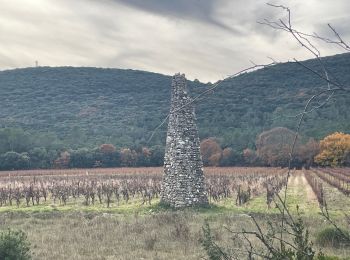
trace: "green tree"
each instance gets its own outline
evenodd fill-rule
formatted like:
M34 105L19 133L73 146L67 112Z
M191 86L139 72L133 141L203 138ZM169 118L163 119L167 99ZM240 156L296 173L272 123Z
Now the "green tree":
M38 168L43 169L48 168L52 165L50 165L50 160L49 155L46 149L42 147L35 147L29 151L30 163L30 168Z
M12 170L25 169L29 168L30 160L30 159L27 153L8 152L0 156L0 165L3 170Z
M163 165L164 161L164 148L162 146L158 145L159 146L156 146L151 149L150 166L159 166Z
M69 167L74 168L91 168L94 166L97 159L96 157L96 153L94 150L90 150L87 148L81 148L79 149L70 151L70 154Z
M32 148L32 141L30 137L30 134L21 129L15 128L5 128L0 130L0 153L4 153L8 151L14 151L20 153L30 151L28 150Z
M228 148L223 149L222 153L222 157L220 162L220 166L230 166L239 165L243 163L243 161L242 154L239 153L235 151L231 148L227 147Z

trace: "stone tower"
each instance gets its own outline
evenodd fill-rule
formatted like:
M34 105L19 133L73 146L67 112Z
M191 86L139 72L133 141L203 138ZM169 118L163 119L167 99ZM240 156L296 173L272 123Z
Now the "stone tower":
M203 172L203 165L200 153L200 147L197 126L196 128L194 107L192 103L188 104L192 100L187 94L186 78L184 74L176 74L173 78L172 83L171 106L168 127L164 163L164 172L161 196L161 202L176 208L208 204Z

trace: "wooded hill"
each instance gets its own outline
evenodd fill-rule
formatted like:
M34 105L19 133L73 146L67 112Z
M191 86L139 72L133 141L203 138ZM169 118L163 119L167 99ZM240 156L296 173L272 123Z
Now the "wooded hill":
M94 147L104 143L110 143L119 147L152 146L165 144L166 124L157 132L151 142L147 142L154 128L160 124L169 111L171 77L155 73L132 70L94 68L58 67L40 67L0 71L0 128L21 128L42 140L54 140L67 148ZM242 75L225 81L213 92L198 102L196 111L200 138L217 137L223 147L231 147L238 152L248 147L254 148L256 138L259 133L277 126L282 126L294 130L298 118L287 117L301 112L306 100L313 94L327 87L324 82L298 64L289 62ZM303 135L319 139L334 131L350 132L350 95L336 94L327 105L308 115L301 130ZM323 58L332 78L345 84L350 85L350 53ZM190 93L195 96L213 85L189 81ZM321 71L317 61L311 60L304 62L309 67Z

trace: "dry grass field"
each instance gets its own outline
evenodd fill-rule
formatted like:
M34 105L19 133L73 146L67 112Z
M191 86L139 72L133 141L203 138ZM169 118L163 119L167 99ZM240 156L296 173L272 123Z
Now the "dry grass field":
M248 214L253 214L264 229L268 220L273 221L278 218L278 211L273 204L268 208L266 201L266 180L272 183L285 173L284 169L244 168L209 168L204 171L212 188L210 208L173 210L159 206L159 198L153 197L150 205L143 202L142 192L131 195L133 186L128 187L130 194L129 201L124 200L122 194L119 202L112 196L110 207L106 205L104 196L101 203L97 202L86 204L85 192L75 198L69 197L65 205L58 200L54 202L50 191L46 203L41 197L39 204L25 203L25 197L21 197L19 205L4 203L0 208L0 219L1 229L11 228L25 231L31 244L34 259L203 259L207 256L200 244L203 224L208 221L218 244L227 247L234 248L235 253L246 259L239 251L242 245L232 240L232 236L226 228L239 231L244 228L250 230L255 228ZM58 170L38 171L0 172L0 190L10 183L25 190L27 184L32 184L35 175L35 184L48 182L74 184L76 179L80 181L94 181L98 179L101 183L112 182L121 189L124 179L136 178L135 175L153 177L156 181L161 179L162 168L124 168L119 169ZM317 198L305 177L308 171L294 171L289 179L288 198L287 203L294 215L298 204L306 225L309 229L313 241L319 231L328 225L320 214ZM350 198L334 187L323 181L325 195L331 214L338 223L345 225L343 214L350 213ZM242 205L236 205L237 192L235 188L238 182L244 190L246 185L251 187L251 198ZM343 259L350 255L350 248L321 248L316 243L314 248ZM226 185L220 184L223 180L229 184L229 196L224 196L220 191Z

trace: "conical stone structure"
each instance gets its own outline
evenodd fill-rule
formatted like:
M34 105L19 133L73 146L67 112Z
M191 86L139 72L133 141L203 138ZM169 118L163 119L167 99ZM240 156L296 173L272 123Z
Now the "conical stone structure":
M208 204L203 172L203 165L200 153L200 146L197 127L195 121L196 121L193 103L189 104L192 100L187 94L186 78L184 74L177 74L173 77L172 84L172 92L170 114L167 134L165 155L164 162L164 172L161 196L161 202L176 208L203 205Z

